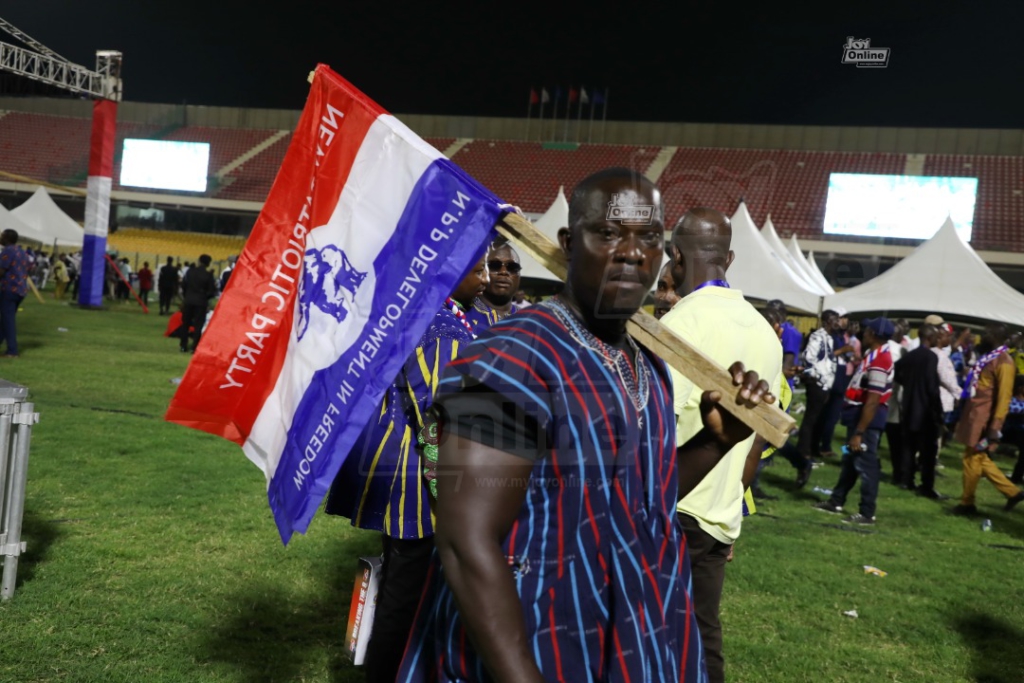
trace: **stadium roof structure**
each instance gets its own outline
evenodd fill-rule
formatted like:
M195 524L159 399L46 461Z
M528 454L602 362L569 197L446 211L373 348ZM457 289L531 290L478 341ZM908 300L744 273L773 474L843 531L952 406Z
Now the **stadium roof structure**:
M828 308L844 307L848 312L905 311L999 321L1015 325L1024 325L1024 297L995 274L957 232L949 217L933 237L919 246L908 256L884 273L862 284L827 297L825 301Z
M813 252L810 258L804 256L801 248L795 234L793 234L788 241L784 244L799 265L810 278L812 282L816 283L826 294L834 294L835 291L813 261Z
M741 201L732 219L732 249L736 255L727 273L729 284L742 291L745 297L766 301L778 299L784 302L788 308L796 309L816 315L820 310L822 295L798 280L776 251L772 249L753 221L745 203Z
M35 191L31 197L22 204L11 211L13 215L32 228L46 239L44 243L51 244L55 243L60 246L82 247L84 240L84 229L61 209L55 203L44 187L40 186Z
M828 293L812 276L808 275L801 265L781 241L768 214L764 225L761 230L762 235L774 254L787 268L796 281L810 290L822 296Z

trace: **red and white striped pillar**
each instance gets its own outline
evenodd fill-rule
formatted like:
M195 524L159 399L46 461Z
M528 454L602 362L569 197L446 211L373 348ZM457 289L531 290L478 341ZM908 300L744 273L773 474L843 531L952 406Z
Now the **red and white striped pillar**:
M105 258L111 195L116 125L117 102L110 100L97 100L94 104L91 139L84 232L83 256L80 277L79 304L88 307L101 307L104 291Z

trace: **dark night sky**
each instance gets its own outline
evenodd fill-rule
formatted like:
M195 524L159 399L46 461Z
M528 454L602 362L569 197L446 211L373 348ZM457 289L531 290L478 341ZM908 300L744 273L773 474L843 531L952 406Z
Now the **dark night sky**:
M634 3L607 11L594 2L577 9L568 3L509 14L482 3L461 8L447 3L322 2L295 0L286 3L132 0L38 0L6 4L0 16L67 58L92 68L95 49L118 49L124 53L125 100L300 109L306 94L305 74L319 61L328 64L389 110L400 113L524 116L530 86L577 84L611 88L609 119L632 120L957 127L1024 127L1024 63L1019 32L1024 16L1024 3L1000 3L990 10L980 2L888 3L888 9L869 11L861 2L810 5L811 9L784 16L776 3L756 3L764 9L749 10L735 3L678 3L662 13ZM873 46L892 48L889 68L868 70L839 63L847 35L871 38Z

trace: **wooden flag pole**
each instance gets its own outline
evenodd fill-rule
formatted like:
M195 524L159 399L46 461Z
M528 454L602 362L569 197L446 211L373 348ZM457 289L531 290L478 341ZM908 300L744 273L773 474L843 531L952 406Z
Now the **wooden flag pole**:
M41 304L45 304L45 301L38 290L31 277L26 277L26 281L30 289L31 289L35 296Z
M738 391L726 369L674 333L645 311L639 310L626 325L627 332L637 340L702 389L718 391L722 396L721 405L774 446L780 447L785 443L795 426L795 420L775 405L761 404L752 409L738 402ZM563 281L567 278L567 261L560 247L519 214L509 212L495 228L500 233L547 268L550 272Z

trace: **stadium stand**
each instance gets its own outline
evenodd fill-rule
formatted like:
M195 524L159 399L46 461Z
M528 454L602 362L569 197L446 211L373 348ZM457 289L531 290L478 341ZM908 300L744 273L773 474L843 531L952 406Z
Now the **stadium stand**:
M221 187L216 196L225 199L263 202L268 194L291 140L291 135L287 135L227 174L221 181Z
M3 170L28 176L49 179L56 174L63 175L63 167L76 163L78 159L87 157L91 122L87 119L9 112L0 121L0 154L3 158Z
M209 254L215 262L224 261L239 254L245 242L245 238L240 236L219 235L177 231L167 231L131 228L123 228L108 236L108 247L124 255L138 254L152 259L151 264L159 256L172 256L188 259L196 259L202 254Z
M838 152L696 147L677 148L658 180L663 192L669 225L692 205L709 205L732 211L742 197L756 222L761 225L769 213L782 238L796 233L802 239L841 239L821 234L829 176L833 172L902 174L912 168L926 175L979 177L973 245L982 250L1024 252L1024 242L1018 228L1024 220L1024 157L941 154L920 155L920 159L893 152ZM560 185L568 189L592 171L616 164L647 172L662 148L657 146L551 143L474 139L459 148L452 159L506 201L534 214L546 210ZM205 195L220 199L264 202L290 143L291 135L284 135L261 150L261 143L270 143L279 132L273 129L220 128L207 126L165 126L119 121L113 187L119 189L119 159L124 137L210 142L211 146L210 176L225 167L228 171ZM83 186L87 172L90 120L84 118L9 111L0 113L0 170L64 185ZM455 137L426 138L443 153L457 141ZM140 247L132 251L160 252Z
M197 142L210 142L210 159L209 163L210 175L214 174L223 167L249 150L272 136L277 131L269 130L254 130L188 126L171 131L161 139L172 141Z
M443 152L456 141L456 138L423 138L430 144L440 151Z
M544 212L555 197L560 186L564 186L568 192L579 181L595 170L611 166L623 166L645 171L661 148L618 145L547 145L537 142L524 142L475 140L460 149L451 159L505 201L517 206L528 212Z
M688 208L693 206L734 207L744 198L754 221L761 226L769 213L780 235L797 234L799 238L821 239L829 176L831 172L897 174L903 173L906 155L898 154L799 151L791 150L748 150L705 148L680 148L659 180L669 221L674 222Z
M926 175L979 177L979 182L972 245L976 249L999 251L1024 251L1020 226L1024 225L1024 198L1021 187L1024 182L1024 157L948 155L928 155L924 165Z

